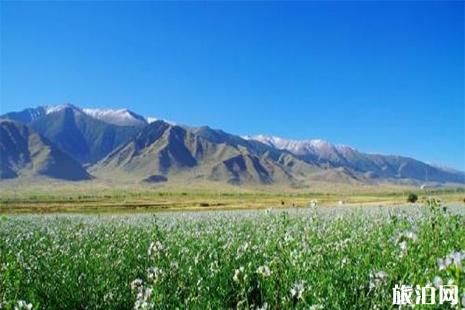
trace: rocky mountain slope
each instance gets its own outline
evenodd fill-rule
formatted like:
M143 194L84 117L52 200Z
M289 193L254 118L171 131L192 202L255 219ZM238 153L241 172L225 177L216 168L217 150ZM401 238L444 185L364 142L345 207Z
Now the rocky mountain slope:
M52 143L23 124L10 120L0 119L0 179L15 178L19 176L44 176L67 180L86 180L92 178L85 169L77 162Z

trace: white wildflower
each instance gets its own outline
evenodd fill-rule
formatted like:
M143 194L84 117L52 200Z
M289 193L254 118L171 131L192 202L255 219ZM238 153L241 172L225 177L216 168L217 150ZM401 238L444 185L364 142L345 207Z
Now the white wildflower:
M462 254L459 252L455 252L451 254L451 257L454 264L457 269L462 270Z
M401 250L401 252L405 252L407 249L407 242L405 241L403 241L399 243L399 246Z
M418 239L417 235L414 232L410 231L405 231L403 235L404 237L413 241L416 242Z
M259 266L257 269L257 273L263 277L269 277L271 275L271 271L269 267L266 265L262 265L264 266Z
M260 307L255 308L258 310L267 310L268 308L268 304L266 302Z
M378 287L385 283L387 279L387 273L383 271L374 271L370 273L370 281L369 286L370 290Z
M450 266L452 264L452 260L450 256L447 256L444 260L444 265L445 263L446 267Z
M135 279L135 280L131 282L131 288L133 291L137 290L142 287L143 283L144 282L140 279Z
M154 304L149 302L138 300L137 299L134 305L134 310L145 310L154 309Z
M239 247L238 246L236 258L238 259L244 255L246 253L250 246L250 244L247 240L246 242Z
M462 264L462 260L465 260L465 252L452 252L444 258L441 258L437 259L437 263L439 271L445 270L446 269L453 264L453 266L459 270L462 270L463 266Z
M290 290L291 296L292 298L297 299L301 299L303 294L305 290L304 282L302 281L298 282L296 282Z
M147 269L147 276L148 280L152 281L153 282L158 282L158 281L163 275L163 270L157 267L151 267Z
M437 263L439 271L445 270L447 267L444 260L440 258L438 260L437 258Z
M235 269L234 275L233 277L233 281L238 282L236 283L241 283L244 279L244 267L240 267L239 269Z
M398 234L395 240L398 245L399 245L400 251L400 255L398 255L402 258L407 254L408 246L411 243L416 243L418 239L417 235L414 232L410 231L403 231Z
M170 267L171 269L176 271L177 270L179 269L179 265L177 261L174 261L170 263Z
M137 295L137 299L140 300L145 301L149 301L152 295L152 291L153 292L151 288L143 288L141 289L140 289Z
M114 298L114 296L112 292L108 292L110 293L105 294L103 298L104 302L106 303L110 303Z
M136 297L136 300L134 305L134 309L137 310L142 310L153 309L154 305L151 301L153 290L149 288L140 287Z
M148 256L151 257L155 258L157 257L163 252L164 248L163 244L159 241L157 241L151 243L148 250Z
M439 287L443 285L443 281L441 277L437 276L435 276L433 280L433 281L434 288L435 286L438 290L439 288Z
M32 304L22 300L19 300L15 306L14 309L17 310L31 310L32 308Z

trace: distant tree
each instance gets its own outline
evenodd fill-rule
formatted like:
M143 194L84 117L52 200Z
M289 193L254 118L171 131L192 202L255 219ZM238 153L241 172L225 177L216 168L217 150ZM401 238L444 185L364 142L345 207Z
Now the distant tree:
M414 203L418 200L418 196L414 193L409 193L408 197L407 198L407 202Z

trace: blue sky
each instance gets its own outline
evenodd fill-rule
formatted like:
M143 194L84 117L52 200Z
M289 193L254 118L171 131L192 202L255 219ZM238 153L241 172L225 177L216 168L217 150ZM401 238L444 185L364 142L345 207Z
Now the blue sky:
M363 151L411 156L429 162L446 165L465 170L464 35L464 4L460 2L274 2L235 3L72 2L0 2L1 26L0 113L38 105L68 102L85 107L125 107L147 116L153 116L191 125L208 125L241 135L263 133L298 139L319 138L356 147Z

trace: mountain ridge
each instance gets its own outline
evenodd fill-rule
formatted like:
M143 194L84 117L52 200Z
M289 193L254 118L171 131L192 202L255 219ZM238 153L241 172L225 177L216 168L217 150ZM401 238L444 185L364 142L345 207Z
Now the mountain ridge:
M153 117L144 117L126 108L113 109L105 108L81 108L69 103L63 103L65 104L39 106L34 108L27 108L18 112L10 112L1 116L4 118L13 119L25 123L29 123L49 114L61 111L67 109L72 109L83 113L96 119L112 124L123 126L144 126L155 120Z
M29 120L22 122L31 128L54 143L69 155L79 162L83 164L96 162L105 156L115 148L133 137L143 126L122 126L100 120L85 113L82 109L70 104L62 104L64 105L40 107L35 110L42 116L32 119L27 117L23 112L27 113L31 110L24 110L18 113L7 113L2 118L12 119L20 122L24 119Z
M408 157L393 155L382 155L365 153L346 145L333 144L327 141L318 139L296 140L263 135L243 137L205 126L198 127L180 126L174 123L144 117L127 109L96 109L82 108L66 103L61 105L29 108L19 112L6 113L0 117L13 120L24 124L48 140L81 164L87 165L92 173L99 176L111 177L112 173L138 181L156 182L168 182L173 179L206 180L236 184L285 184L289 186L305 186L315 181L323 181L335 183L342 182L361 184L376 184L382 182L401 183L405 182L419 184L431 182L442 184L454 183L465 184L465 173L453 169L437 167Z
M455 182L465 183L465 173L458 170L447 168L442 168L419 161L405 156L395 155L383 155L379 154L365 153L346 145L335 144L322 140L295 140L285 139L273 136L261 135L255 136L246 136L247 140L255 140L274 147L287 150L304 160L311 160L323 164L331 164L336 167L346 166L362 173L376 173L375 177L406 178L411 178L425 182L432 181L441 181L441 178L448 178ZM412 171L412 166L415 166L416 171Z

